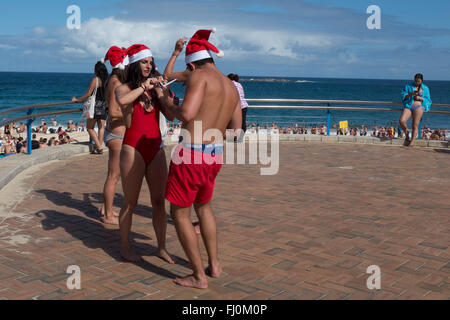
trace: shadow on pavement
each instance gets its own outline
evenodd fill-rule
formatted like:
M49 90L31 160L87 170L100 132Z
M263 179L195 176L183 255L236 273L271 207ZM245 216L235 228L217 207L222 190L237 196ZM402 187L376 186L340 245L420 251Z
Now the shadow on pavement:
M121 258L119 248L120 237L118 229L108 229L100 222L93 221L80 216L62 213L54 210L42 210L34 214L40 218L44 218L41 222L43 229L47 231L54 230L58 228L63 228L67 233L83 242L85 246L91 249L101 249L118 262L124 262ZM134 239L142 239L147 240L151 238L131 232L130 238L132 246L137 254L144 256L151 255L156 255L157 251L156 247L150 244L136 243ZM167 278L176 278L176 275L170 271L154 265L145 260L134 264L145 270ZM180 265L185 265L185 260L181 258L172 255L173 259Z
M52 190L41 189L34 191L45 195L47 199L57 205L75 209L84 214L87 218L81 216L63 213L53 210L43 210L36 213L38 217L45 215L45 219L41 222L43 226L44 230L52 230L61 227L68 233L80 240L89 248L99 248L119 262L123 262L120 256L120 252L119 248L120 238L118 227L111 229L107 228L100 220L100 216L98 208L94 206L89 198L89 194L83 194L84 201L72 198L72 194L68 192L60 192ZM156 255L157 251L157 247L149 244L135 242L135 239L151 240L151 238L131 231L130 236L131 245L137 253L143 256ZM137 265L148 271L157 273L165 277L174 278L175 274L144 261L135 265ZM184 266L190 268L190 263L183 258L171 255L178 265ZM152 215L152 208L141 206L140 213L144 209ZM98 233L106 235L100 239ZM172 223L168 218L168 223ZM148 217L148 214L143 215ZM93 219L97 221L89 220Z
M441 153L450 154L450 150L440 149L434 149L435 152Z
M45 195L48 200L59 206L64 206L78 210L87 216L93 219L100 219L100 209L94 203L102 204L103 200L103 193L83 193L83 200L74 199L71 193L67 192L61 192L45 189L40 189L35 192ZM152 208L147 206L138 204L133 213L145 217L153 218L152 212ZM114 198L113 205L120 208L123 202L123 195L117 193ZM173 220L167 215L167 223L173 225ZM94 202L91 198L95 199Z

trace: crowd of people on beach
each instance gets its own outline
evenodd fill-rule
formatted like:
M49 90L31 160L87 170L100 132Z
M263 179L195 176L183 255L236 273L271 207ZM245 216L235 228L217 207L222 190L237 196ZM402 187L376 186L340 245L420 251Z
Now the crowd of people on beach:
M251 123L247 122L246 125L247 129L244 133L249 134L255 134L259 133L272 134L298 134L327 135L327 128L326 124L307 126L301 123L294 123L291 125L283 126L276 123L272 122L270 126L266 122L263 126L256 122ZM392 126L380 126L374 125L370 131L366 125L354 126L350 128L340 128L334 123L330 132L334 135L363 136L383 138L404 138L404 132ZM448 137L448 129L431 129L426 126L421 130L422 139L431 140L446 140ZM169 122L167 130L167 135L179 135L181 128L181 123Z
M70 119L65 130L60 125L57 129L54 127L48 127L42 118L43 123L39 126L32 127L31 146L32 150L45 148L72 143L78 143L79 141L70 136L68 133L80 132L84 131L84 125L82 120L79 127L78 123L74 124ZM17 124L11 123L0 129L0 154L9 155L23 153L27 153L27 141L26 137L27 129L27 125L22 123ZM52 124L57 127L57 122L52 119ZM41 134L38 140L36 134ZM47 138L46 135L50 135Z

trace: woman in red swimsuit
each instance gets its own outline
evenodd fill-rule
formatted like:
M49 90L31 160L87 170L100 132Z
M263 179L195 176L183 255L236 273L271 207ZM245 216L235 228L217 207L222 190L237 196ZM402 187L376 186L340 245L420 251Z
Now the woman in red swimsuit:
M119 221L121 241L121 255L126 261L138 262L143 259L131 249L129 238L132 222L132 214L137 204L144 176L149 187L153 213L153 222L158 244L158 256L169 263L174 263L166 249L166 238L167 218L165 210L165 189L168 173L166 158L159 125L159 111L163 112L166 118L173 121L173 115L169 114L162 108L154 91L155 87L162 78L155 78L160 75L155 69L155 65L151 51L145 45L134 45L127 49L129 60L129 69L126 83L118 87L115 91L117 100L123 112L123 117L126 127L120 158L120 167L124 197L124 202L119 215Z

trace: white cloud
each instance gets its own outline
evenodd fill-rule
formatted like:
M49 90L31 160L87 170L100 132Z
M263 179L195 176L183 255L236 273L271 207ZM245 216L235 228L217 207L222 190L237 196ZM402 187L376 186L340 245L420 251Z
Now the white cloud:
M103 57L108 48L113 45L127 47L135 43L142 43L148 45L156 56L163 57L168 56L172 50L177 39L183 36L191 36L198 29L204 27L193 23L153 22L142 22L124 21L112 17L103 19L91 19L83 23L80 30L62 30L62 36L65 40L66 47L82 50L88 56L98 58ZM223 25L217 25L217 32L211 36L211 42L224 51L227 59L238 60L248 56L272 56L292 59L304 62L314 60L314 55L302 53L301 49L327 49L333 46L335 39L328 36L317 34L304 34L292 31L255 30L250 28L240 28ZM64 55L79 55L75 50L65 50Z
M40 26L36 27L33 29L33 33L37 35L43 35L47 33L47 32L46 28L42 27L38 27Z
M64 56L68 56L81 57L85 57L87 56L86 51L83 50L78 48L65 47L59 52Z
M5 44L0 44L0 49L7 50L17 49L15 48L17 47L9 45Z

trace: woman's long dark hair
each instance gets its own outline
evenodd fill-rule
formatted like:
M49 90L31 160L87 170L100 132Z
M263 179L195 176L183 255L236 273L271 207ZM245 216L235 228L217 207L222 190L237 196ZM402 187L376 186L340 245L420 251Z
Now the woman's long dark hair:
M109 77L108 82L112 76L116 76L118 79L122 84L127 82L128 75L128 71L129 67L127 65L124 70L121 70L118 68L113 69Z
M145 79L143 78L141 69L140 64L140 60L129 65L129 68L126 82L129 86L131 90L138 88ZM155 64L153 59L152 62L152 70L149 76L150 77L156 77L161 75L155 68Z
M134 90L140 86L143 81L145 80L142 75L142 71L140 65L140 61L138 61L129 65L126 84L127 83L131 90ZM149 76L150 77L156 77L161 76L161 75L157 69L156 71L156 66L153 59L151 65L152 63L152 70ZM152 98L153 99L157 100L157 95L155 91L151 89L150 93ZM148 99L145 95L143 95L138 99L141 101L146 102L144 101Z
M106 67L105 64L99 61L98 61L95 66L95 70L94 71L95 75L101 79L103 88L105 89L108 78L108 72Z

